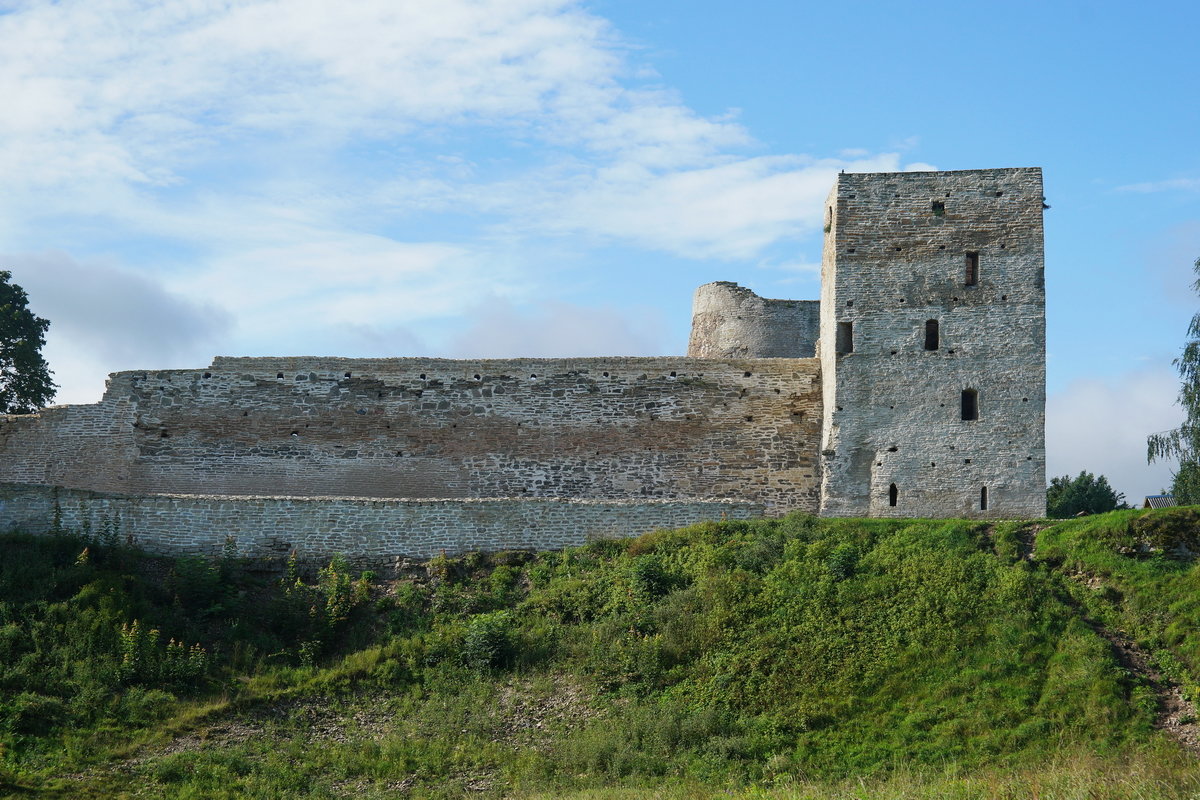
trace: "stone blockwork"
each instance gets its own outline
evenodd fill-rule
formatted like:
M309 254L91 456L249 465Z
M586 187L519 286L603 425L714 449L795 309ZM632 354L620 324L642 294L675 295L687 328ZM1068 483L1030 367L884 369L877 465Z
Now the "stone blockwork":
M706 284L696 291L689 357L482 360L290 358L217 358L208 369L115 373L99 404L61 407L0 421L0 481L75 491L61 508L65 524L116 510L143 542L184 549L211 548L228 533L250 552L293 545L376 556L515 547L547 547L723 516L798 510L832 515L1015 517L1041 516L1045 510L1045 307L1041 172L1031 169L840 175L827 203L821 301L769 300L728 281ZM12 489L0 522L47 527L45 491Z
M0 483L0 528L18 527L34 533L49 533L56 518L63 529L93 531L113 530L119 539L129 536L152 553L215 555L221 553L227 537L232 537L240 556L286 558L293 550L304 559L326 559L340 553L371 567L398 557L426 558L483 550L545 550L581 545L595 540L636 535L659 528L679 527L706 520L751 518L765 513L762 504L736 501L522 499L424 500L371 499L344 497L250 497L187 495L125 495Z
M693 314L688 356L696 358L814 358L819 331L819 301L807 301L766 299L735 283L721 281L703 285L696 290L693 302Z
M729 497L761 503L773 513L817 509L820 402L818 364L815 359L697 360L676 357L459 361L422 359L219 358L206 370L119 373L111 377L104 399L97 405L52 408L37 416L9 418L0 429L0 480L135 494L154 493L432 498L552 497L613 499Z
M822 512L829 515L1019 517L1045 514L1044 406L1045 402L1045 306L1041 171L1035 168L944 172L840 175L826 205L830 224L825 243L822 282L821 353L825 399Z

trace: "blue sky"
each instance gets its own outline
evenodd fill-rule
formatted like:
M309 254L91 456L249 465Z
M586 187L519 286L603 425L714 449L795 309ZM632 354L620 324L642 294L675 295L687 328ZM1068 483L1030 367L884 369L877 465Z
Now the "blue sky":
M65 402L94 402L110 370L205 366L214 354L525 356L683 353L695 285L733 279L771 297L817 298L823 199L835 172L1042 166L1045 174L1049 340L1049 472L1101 471L1132 499L1168 483L1168 466L1144 466L1144 435L1176 424L1174 358L1199 299L1189 289L1192 262L1200 253L1200 67L1194 51L1200 11L1186 3L1028 2L935 4L569 0L361 0L351 3L249 0L0 2L0 258L52 325L47 351Z

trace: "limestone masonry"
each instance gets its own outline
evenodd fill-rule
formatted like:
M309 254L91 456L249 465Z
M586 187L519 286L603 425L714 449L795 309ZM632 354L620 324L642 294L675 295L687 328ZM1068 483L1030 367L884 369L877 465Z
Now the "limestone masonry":
M280 554L294 548L313 558L339 553L374 560L480 549L551 548L709 519L804 512L846 516L1036 517L1044 514L1045 318L1041 172L1031 169L840 175L827 201L821 301L769 300L729 282L710 283L697 289L688 357L478 360L295 358L218 358L206 369L115 373L99 404L57 407L0 421L0 525L44 532L54 524L93 527L115 523L151 550L213 552L231 535L244 554Z

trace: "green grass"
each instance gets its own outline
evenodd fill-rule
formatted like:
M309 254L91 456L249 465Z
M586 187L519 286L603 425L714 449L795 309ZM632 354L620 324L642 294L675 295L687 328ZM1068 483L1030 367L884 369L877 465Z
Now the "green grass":
M386 797L402 791L413 797L990 797L1195 797L1200 773L1192 759L1156 729L1154 695L1145 683L1119 665L1097 625L1129 631L1184 685L1193 686L1200 649L1194 552L1200 552L1195 511L1116 513L1043 526L1032 561L1024 557L1034 524L934 520L839 520L794 516L782 520L714 523L553 553L477 555L429 562L428 576L381 586L335 565L310 581L256 579L233 560L156 562L123 548L95 544L65 536L0 540L1 787L43 797ZM189 645L183 655L166 645L171 638Z

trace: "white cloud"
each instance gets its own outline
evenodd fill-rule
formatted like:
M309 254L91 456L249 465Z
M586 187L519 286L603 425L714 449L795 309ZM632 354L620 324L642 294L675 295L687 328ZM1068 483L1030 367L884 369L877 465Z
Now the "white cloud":
M592 308L560 302L543 302L532 309L523 312L504 299L492 298L475 309L473 316L477 322L455 340L447 354L459 358L629 356L661 355L662 337L661 320L656 313L637 316L611 308Z
M1146 465L1146 437L1152 433L1176 427L1184 416L1175 402L1179 378L1168 368L1133 371L1106 379L1084 379L1073 381L1063 390L1049 396L1047 403L1047 477L1074 476L1083 470L1107 476L1111 485L1133 505L1144 496L1170 486L1173 464L1158 462Z
M1116 187L1116 191L1140 193L1154 193L1166 191L1200 191L1200 179L1182 178L1176 178L1157 181L1146 182L1124 185Z
M823 225L823 202L838 172L895 171L900 163L896 153L854 160L818 160L800 156L778 156L722 160L714 165L658 173L628 162L570 178L571 192L554 185L531 203L531 210L522 216L545 228L557 232L583 232L693 258L751 259L775 242L813 232Z

